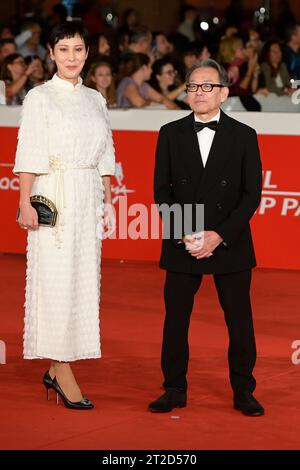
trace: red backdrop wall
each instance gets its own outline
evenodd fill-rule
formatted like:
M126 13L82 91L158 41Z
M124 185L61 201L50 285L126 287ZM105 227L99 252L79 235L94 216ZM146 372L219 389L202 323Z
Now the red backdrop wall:
M273 268L300 269L299 241L300 237L300 190L299 186L300 162L298 151L300 147L300 135L258 135L264 170L264 184L261 204L252 221L253 232L259 266ZM157 131L115 130L114 135L117 159L117 175L112 179L114 197L116 201L115 206L118 212L120 202L117 198L127 195L127 201L122 197L122 207L134 208L131 204L142 203L149 208L153 202L153 179L154 157L157 135ZM17 127L0 127L1 154L0 159L0 211L1 217L0 252L9 252L18 253L25 252L26 240L26 233L17 226L15 219L18 202L18 179L12 172L17 136ZM160 251L160 239L118 239L104 241L103 256L108 258L158 260ZM135 213L127 216L128 225L134 224L139 213L138 209ZM119 229L123 237L127 227L126 221L122 220Z

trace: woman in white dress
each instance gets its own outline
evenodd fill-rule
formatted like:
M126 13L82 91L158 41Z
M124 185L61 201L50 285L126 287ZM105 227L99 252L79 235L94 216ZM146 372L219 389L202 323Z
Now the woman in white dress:
M114 220L111 202L110 177L115 171L114 148L105 100L100 93L83 85L80 74L88 54L87 29L79 22L67 22L55 27L49 41L51 56L57 67L57 72L51 80L33 89L27 95L23 105L14 172L20 176L20 213L18 221L22 228L28 229L24 346L24 359L48 358L52 362L43 379L49 399L49 389L54 389L67 407L77 409L93 409L93 404L83 396L70 367L70 362L82 359L99 358L101 354L100 349L99 320L101 240L113 232ZM58 221L54 227L38 226L37 212L30 203L30 195L43 195L55 203L58 211Z

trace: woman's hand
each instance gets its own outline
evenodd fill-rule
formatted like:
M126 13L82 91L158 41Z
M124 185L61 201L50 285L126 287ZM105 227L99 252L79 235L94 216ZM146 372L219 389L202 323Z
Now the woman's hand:
M103 224L102 239L104 239L108 238L113 235L116 229L116 219L114 206L110 203L105 203L104 206L104 213Z
M20 212L19 217L17 221L19 223L20 227L24 229L28 229L37 230L38 228L38 215L36 210L32 207L30 203L27 204L21 205L20 206Z
M255 52L252 57L249 58L248 63L248 71L252 73L254 73L255 70L258 64L257 62L258 60L258 56Z
M239 80L240 73L239 75L239 68L236 66L230 66L228 70L228 76L233 85L234 84Z

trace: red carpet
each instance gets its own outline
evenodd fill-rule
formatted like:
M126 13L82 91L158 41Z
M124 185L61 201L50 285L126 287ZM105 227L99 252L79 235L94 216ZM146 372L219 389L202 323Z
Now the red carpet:
M300 366L291 363L292 342L300 338L299 306L300 302L300 271L255 270L252 288L258 351L256 374L258 384L256 396L266 408L266 416L258 418L248 418L233 410L227 368L227 335L211 277L206 277L198 295L192 320L190 337L191 357L189 376L189 407L161 415L151 414L146 410L147 404L161 393L160 346L163 318L162 294L164 273L151 263L124 263L103 261L103 272L101 324L103 359L97 360L81 361L75 365L75 372L80 385L97 407L92 411L78 412L66 409L62 404L56 406L53 393L48 403L40 381L48 363L44 361L23 361L22 356L23 304L25 260L23 256L1 255L0 260L0 339L7 343L7 365L0 365L0 449L251 449L298 449L300 428L299 385Z

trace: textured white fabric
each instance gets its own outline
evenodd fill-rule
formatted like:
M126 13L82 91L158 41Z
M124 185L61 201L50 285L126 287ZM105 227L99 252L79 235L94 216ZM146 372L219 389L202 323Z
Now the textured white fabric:
M213 140L215 135L215 131L209 128L205 128L198 132L197 131L197 135L203 166L205 167L209 154ZM216 120L219 121L220 117L220 110L216 115L207 121L203 121L199 119L196 115L194 115L195 121L202 122L208 122Z
M36 231L28 231L24 343L24 355L25 359L44 358L65 361L100 357L99 315L101 242L99 238L99 226L103 212L103 187L101 175L113 175L115 170L114 149L105 100L99 93L82 85L82 80L75 86L55 75L52 80L30 91L23 105L14 173L28 172L37 174L31 194L41 194L52 200L59 209L58 228L41 227Z

